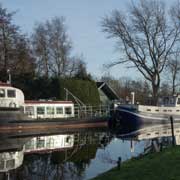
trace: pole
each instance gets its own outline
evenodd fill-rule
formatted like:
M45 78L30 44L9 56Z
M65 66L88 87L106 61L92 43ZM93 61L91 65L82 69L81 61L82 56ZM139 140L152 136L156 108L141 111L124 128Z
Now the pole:
M8 76L8 83L11 84L11 74L10 69L7 70Z
M68 101L68 93L67 89L65 89L66 95L66 101Z
M170 117L171 125L172 139L172 145L175 146L175 142L174 129L173 117L171 115Z
M135 102L135 93L133 92L131 92L131 96L132 96L131 100L132 102L130 103L134 104Z

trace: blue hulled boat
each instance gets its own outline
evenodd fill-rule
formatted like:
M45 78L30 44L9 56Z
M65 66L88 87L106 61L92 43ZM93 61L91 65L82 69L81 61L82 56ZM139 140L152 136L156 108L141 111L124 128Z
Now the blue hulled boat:
M180 97L178 94L177 96L169 97L165 97L159 100L158 106L137 105L133 105L131 104L125 105L121 104L116 107L112 119L115 123L120 125L121 129L125 131L132 131L137 130L146 126L153 125L157 125L170 124L170 118L172 115L175 124L176 123L180 123Z

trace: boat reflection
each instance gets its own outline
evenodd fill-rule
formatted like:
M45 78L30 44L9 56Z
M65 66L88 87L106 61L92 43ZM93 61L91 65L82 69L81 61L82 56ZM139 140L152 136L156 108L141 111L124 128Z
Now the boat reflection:
M46 136L34 137L31 139L24 145L25 153L44 152L50 152L59 150L67 148L72 148L74 144L74 135L52 135L50 136Z
M138 130L129 132L128 130L127 134L125 131L121 132L122 131L116 131L116 136L123 139L127 139L130 138L136 140L142 140L153 139L165 137L172 137L172 130L170 125L160 125L156 126L149 126L139 129ZM176 139L176 144L179 145L180 145L180 124L176 124L175 126L174 124L174 135Z
M7 172L11 170L15 169L21 166L23 162L24 155L24 151L22 150L23 151L7 152L0 153L0 172Z
M17 174L22 172L26 172L27 170L31 171L34 166L37 168L35 169L42 168L42 165L52 167L51 163L60 164L67 162L76 162L80 160L81 164L85 160L85 164L90 161L90 159L94 158L98 147L103 147L107 145L110 141L111 137L107 132L96 131L96 132L92 131L86 132L77 132L66 134L62 134L43 136L27 137L27 134L25 137L21 136L15 137L17 136L3 138L3 141L6 142L6 146L2 145L5 143L0 143L0 176L2 176L2 173L11 174ZM92 147L89 152L89 148L90 144ZM16 171L17 167L19 170Z

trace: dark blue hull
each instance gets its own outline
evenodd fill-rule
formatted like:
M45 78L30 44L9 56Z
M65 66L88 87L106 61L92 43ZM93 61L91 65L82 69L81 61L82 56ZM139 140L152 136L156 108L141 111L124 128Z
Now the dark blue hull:
M126 107L128 106L118 106L111 120L114 122L116 127L123 133L127 133L138 130L145 127L149 126L156 125L170 124L170 115L154 114L146 113L142 113L138 112L133 106ZM180 116L175 116L174 119L174 123L180 123Z

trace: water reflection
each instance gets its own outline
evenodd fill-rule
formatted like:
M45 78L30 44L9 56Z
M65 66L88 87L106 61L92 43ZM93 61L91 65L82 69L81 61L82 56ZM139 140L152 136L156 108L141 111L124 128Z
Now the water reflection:
M117 136L118 137L124 139L131 139L129 138L136 140L148 140L157 138L168 137L172 137L172 128L170 124L165 125L149 126L147 126L141 129L135 131L129 132L127 132L127 133L123 131L123 132L116 130L115 132ZM176 144L179 145L180 145L180 123L179 125L178 123L174 125L174 135L176 140Z
M0 151L0 179L13 179L11 180L20 179L64 179L62 180L71 179L88 179L93 177L100 173L104 172L117 165L117 160L119 156L124 161L132 157L135 157L146 152L149 152L149 148L156 147L157 144L164 142L168 143L169 141L162 140L162 137L171 137L171 128L168 126L150 126L127 134L123 132L123 134L118 130L109 131L108 129L90 129L85 131L65 132L57 134L32 136L15 134L6 136L1 136ZM180 135L180 126L175 125L174 130L177 142Z

